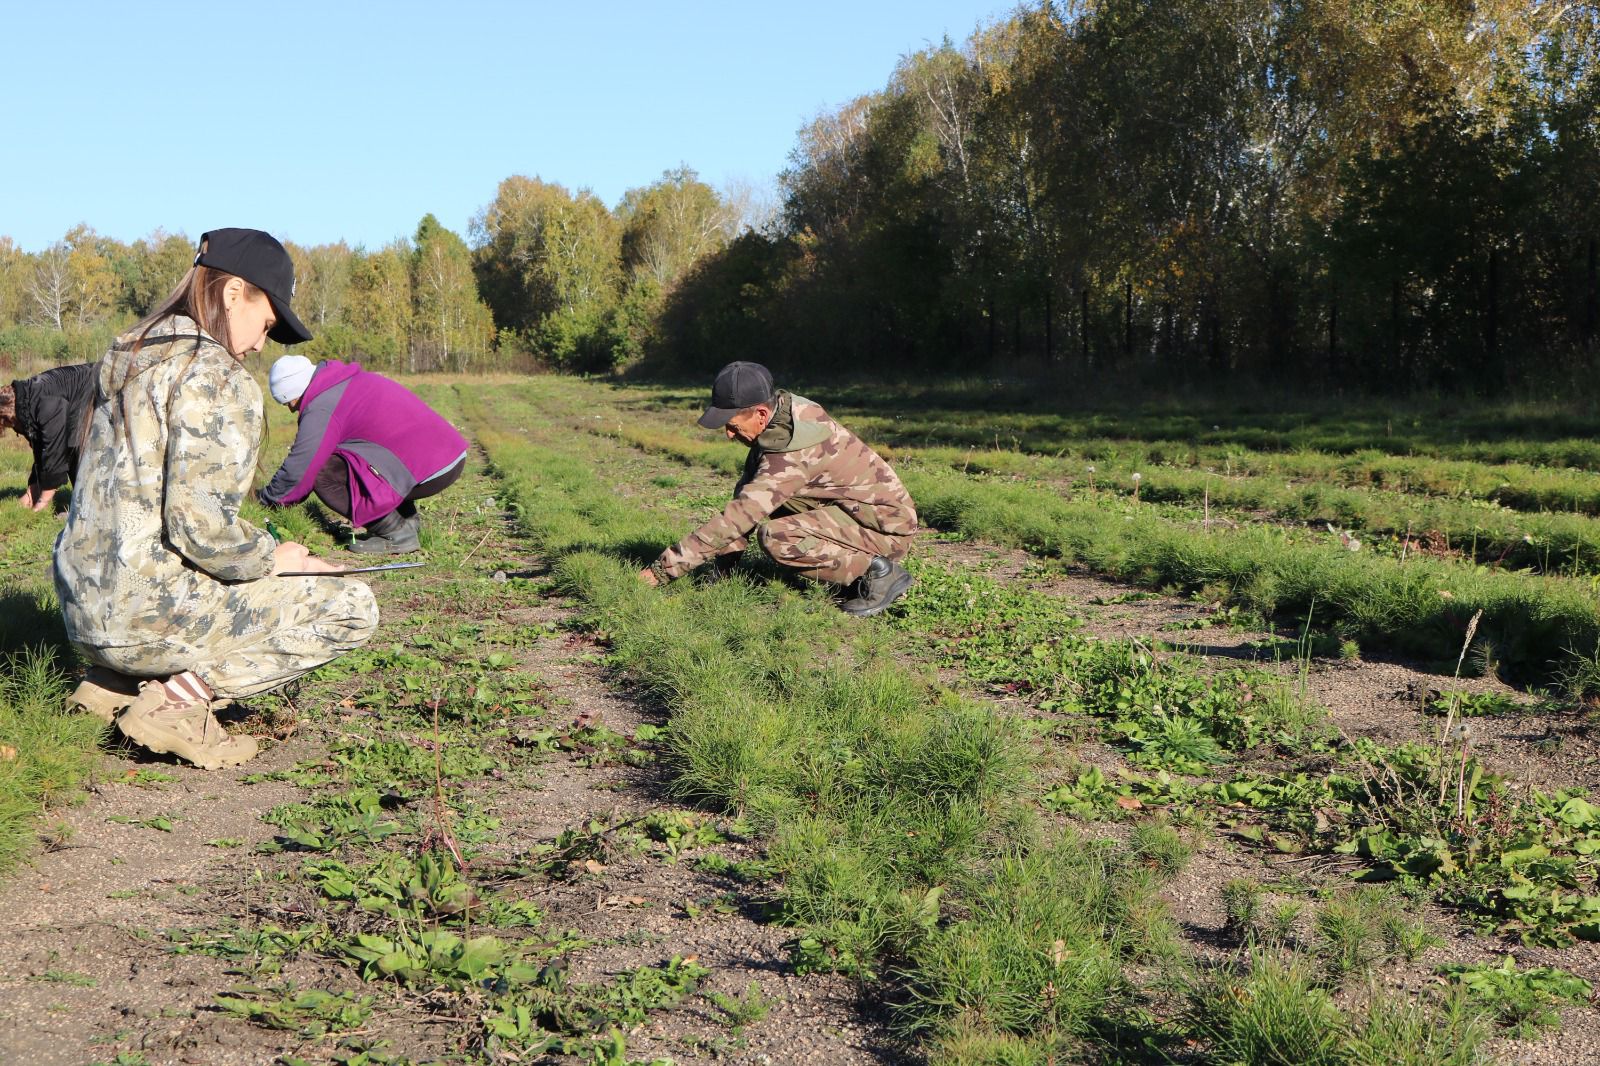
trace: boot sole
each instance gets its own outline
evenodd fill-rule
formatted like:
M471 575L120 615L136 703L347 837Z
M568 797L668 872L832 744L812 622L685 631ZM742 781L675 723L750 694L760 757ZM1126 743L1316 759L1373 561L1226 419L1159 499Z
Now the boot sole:
M239 765L254 757L255 751L241 757L231 757L211 753L166 731L154 726L142 716L125 715L116 722L119 730L131 740L150 751L159 754L173 754L199 768L208 771Z
M852 609L847 606L840 608L854 617L872 617L884 611L901 597L915 581L914 577L910 573L906 573L891 585L882 602L872 607L864 609Z

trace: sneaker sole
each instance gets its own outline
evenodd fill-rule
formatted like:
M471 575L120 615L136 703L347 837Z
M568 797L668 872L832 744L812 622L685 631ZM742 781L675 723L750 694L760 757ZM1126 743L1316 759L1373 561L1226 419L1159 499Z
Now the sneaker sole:
M907 573L891 586L882 603L870 608L858 610L854 610L848 607L840 608L855 617L872 617L882 612L902 597L914 582L914 578L911 574Z
M172 754L201 769L209 771L240 765L254 757L257 752L252 749L248 754L231 756L208 751L155 726L142 716L125 715L116 722L122 734L149 751L160 754Z

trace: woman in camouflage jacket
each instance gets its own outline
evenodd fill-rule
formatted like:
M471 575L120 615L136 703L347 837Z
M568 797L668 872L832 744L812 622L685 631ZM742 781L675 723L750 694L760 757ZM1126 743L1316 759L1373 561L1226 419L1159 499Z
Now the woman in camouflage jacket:
M264 426L262 391L241 360L271 337L287 344L310 338L288 307L293 267L278 241L257 230L219 230L204 235L196 264L163 305L115 342L98 366L98 393L66 523L55 550L55 580L69 638L94 667L72 697L72 703L117 725L122 733L153 751L173 753L208 770L240 763L256 754L253 738L226 734L212 714L212 703L270 690L365 642L379 619L371 590L359 581L334 577L277 577L278 573L333 570L298 543L281 543L239 517L240 504L250 489Z

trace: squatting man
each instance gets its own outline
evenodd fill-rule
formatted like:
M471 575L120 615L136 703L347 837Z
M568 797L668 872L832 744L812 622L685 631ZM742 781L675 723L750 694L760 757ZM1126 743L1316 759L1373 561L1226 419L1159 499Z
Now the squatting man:
M909 551L918 524L913 502L896 474L876 452L810 400L775 388L770 372L760 364L741 361L728 364L715 377L711 404L698 421L703 428L723 429L729 439L749 446L749 454L731 502L717 515L661 555L637 576L653 587L683 576L710 560L721 575L731 568L754 534L762 551L773 561L808 578L839 586L840 608L856 616L875 616L903 595L914 579L900 564Z

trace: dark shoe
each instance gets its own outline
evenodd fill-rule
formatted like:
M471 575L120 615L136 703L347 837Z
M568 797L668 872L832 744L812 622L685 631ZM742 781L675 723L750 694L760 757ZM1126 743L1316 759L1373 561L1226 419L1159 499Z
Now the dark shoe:
M381 532L369 525L369 536L355 540L350 550L362 554L401 554L420 550L420 520L414 516L381 526Z
M857 617L868 617L878 614L902 596L914 581L912 575L898 564L884 557L875 557L864 575L855 582L853 588L854 596L841 602L840 609Z

